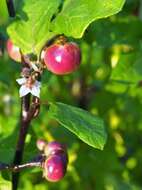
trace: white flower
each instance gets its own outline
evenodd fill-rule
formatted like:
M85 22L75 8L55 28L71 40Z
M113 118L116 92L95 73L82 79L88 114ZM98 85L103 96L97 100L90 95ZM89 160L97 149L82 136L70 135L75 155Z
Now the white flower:
M19 85L21 85L19 92L20 96L21 97L22 97L30 93L34 96L38 97L39 99L40 95L40 91L41 83L39 81L35 80L30 86L28 84L27 86L28 80L27 78L20 78L16 80Z

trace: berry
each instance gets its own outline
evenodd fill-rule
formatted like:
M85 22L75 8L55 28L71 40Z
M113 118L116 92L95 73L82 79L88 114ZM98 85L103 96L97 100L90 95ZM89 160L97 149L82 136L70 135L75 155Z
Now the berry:
M44 172L43 174L45 178L49 181L54 182L60 181L64 176L66 172L68 160L67 158L67 154L63 154L59 153L61 154L55 154L48 157L44 163L43 168L44 168Z
M47 142L41 139L37 140L37 144L36 142L37 148L41 151L43 151L47 143L45 143Z
M43 162L44 176L48 181L55 182L56 182L62 179L64 176L66 172L68 161L68 159L67 150L65 145L60 143L56 141L54 141L45 145L44 150L45 156L46 154L46 159L44 163Z
M45 155L47 156L53 154L59 153L63 153L66 152L66 146L65 145L60 143L56 141L54 141L49 143L45 146L44 151Z
M48 70L55 74L60 75L68 74L71 73L77 69L80 64L81 58L81 53L79 48L77 44L72 42L68 42L64 43L56 43L46 48L44 52L42 54L43 59L44 57L44 61Z
M18 62L21 62L21 55L19 47L15 46L9 38L7 41L6 47L7 45L7 51L11 59L12 59Z

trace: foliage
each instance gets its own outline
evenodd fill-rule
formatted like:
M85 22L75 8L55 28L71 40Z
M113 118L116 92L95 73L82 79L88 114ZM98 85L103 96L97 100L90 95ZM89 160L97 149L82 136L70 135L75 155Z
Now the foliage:
M142 117L142 92L141 63L142 59L141 55L142 49L141 43L142 31L140 15L142 11L139 7L139 1L127 0L121 12L115 16L122 8L124 1L120 0L98 1L94 0L90 1L85 0L71 1L73 0L59 1L26 0L24 1L16 1L17 18L8 20L8 14L3 0L3 9L0 8L0 33L4 35L5 39L9 37L21 48L24 53L34 53L39 56L41 49L48 39L59 33L63 33L68 37L74 38L80 45L82 52L82 62L79 70L72 74L64 76L56 76L47 71L44 74L42 81L41 99L43 103L39 117L33 121L26 140L26 144L23 162L31 159L37 154L36 141L39 138L43 138L49 141L56 139L67 143L69 150L69 161L68 172L64 179L59 183L55 184L49 183L42 178L41 170L37 169L26 169L21 174L21 181L19 186L19 190L27 189L29 190L38 189L87 190L105 190L118 189L139 190L142 186L141 178L142 152L141 147ZM18 136L19 123L20 103L16 80L19 76L21 66L11 60L5 52L3 57L0 57L1 70L0 77L0 161L4 161L8 163L12 162ZM11 177L9 172L1 172L0 181L0 190L10 189L10 181ZM102 149L106 141L106 133L104 129L104 125L99 126L97 122L99 117L99 124L103 119L108 135L107 142L103 151L95 149L93 147ZM48 108L43 102L52 102ZM87 130L88 125L92 127L92 131ZM87 115L89 110L92 115ZM79 140L77 136L86 143ZM94 146L90 148L87 144ZM80 107L75 109L73 106ZM77 115L82 117L77 118ZM83 109L88 111L81 111Z

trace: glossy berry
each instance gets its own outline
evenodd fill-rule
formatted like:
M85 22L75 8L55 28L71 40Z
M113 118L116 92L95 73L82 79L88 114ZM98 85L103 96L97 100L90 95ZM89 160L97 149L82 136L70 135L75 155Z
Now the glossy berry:
M43 174L45 178L49 181L54 182L60 181L64 176L66 172L67 166L67 155L65 154L55 154L50 156L49 156L46 161L45 161L43 166L44 170L44 173Z
M7 50L8 54L10 57L12 59L18 62L21 62L21 55L19 47L15 46L9 38L7 41L6 47L7 45Z
M49 143L45 146L44 151L44 152L46 156L53 154L59 153L63 153L66 152L66 146L65 145L60 143L56 141L53 141Z
M44 61L46 65L48 70L55 74L60 75L68 74L71 73L77 69L80 64L81 58L81 53L79 48L77 44L72 42L67 42L63 44L56 44L56 43L46 48L43 54Z

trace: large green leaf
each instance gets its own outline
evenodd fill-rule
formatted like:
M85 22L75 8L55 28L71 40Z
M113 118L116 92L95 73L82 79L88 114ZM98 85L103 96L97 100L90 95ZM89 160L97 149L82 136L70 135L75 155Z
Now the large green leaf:
M39 54L44 44L52 37L57 34L64 34L68 36L71 36L75 38L81 38L85 30L91 22L100 18L107 17L116 13L120 11L125 1L126 0L90 0L92 1L84 0L70 0L62 1L63 5L63 8L59 14L58 12L61 4L61 0L51 0L53 1L45 0L47 1L39 0L25 0L20 2L20 6L18 6L18 16L9 26L7 31L10 37L17 46L19 46L24 53L29 53L33 52Z
M91 22L92 22L98 19L110 16L119 12L122 8L125 1L126 0L66 0L63 6L63 7L62 11L58 15L54 21L53 26L53 30L57 32L58 33L62 33L68 36L71 36L75 38L80 38L82 37L85 30Z
M106 141L106 134L104 126L103 120L93 115L92 115L88 112L79 108L78 108L68 105L61 103L51 103L49 109L49 115L48 115L51 119L55 119L56 120L62 125L76 135L83 141L89 145L95 148L101 149L102 150Z
M19 10L18 14L18 18L16 18L13 23L9 25L8 29L8 33L13 41L16 45L21 48L24 53L30 53L32 52L39 53L42 47L46 42L53 34L49 29L50 25L50 21L52 17L57 10L58 7L60 3L60 0L51 0L53 1L47 0L46 1L40 0L24 0L20 5L18 8Z

